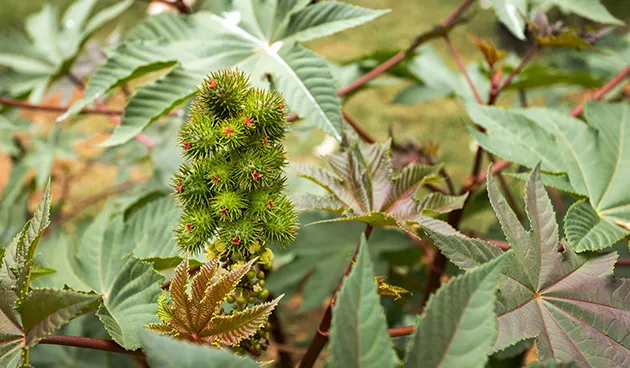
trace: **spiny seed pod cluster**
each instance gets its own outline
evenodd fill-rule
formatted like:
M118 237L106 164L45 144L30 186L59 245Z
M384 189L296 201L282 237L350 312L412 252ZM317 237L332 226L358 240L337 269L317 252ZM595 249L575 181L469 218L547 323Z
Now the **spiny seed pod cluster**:
M283 170L288 163L282 144L287 128L285 102L281 94L253 88L247 76L240 71L226 70L210 74L204 81L191 105L190 118L179 131L179 143L186 160L174 177L175 194L183 210L178 226L175 231L177 243L184 252L195 253L205 250L207 259L219 258L224 269L232 270L257 257L257 263L240 282L234 294L227 298L236 311L245 309L248 305L267 300L270 294L265 287L265 273L272 268L273 254L267 245L274 243L283 246L294 240L298 224L294 205L284 193L286 179ZM247 341L248 346L265 347L265 341Z

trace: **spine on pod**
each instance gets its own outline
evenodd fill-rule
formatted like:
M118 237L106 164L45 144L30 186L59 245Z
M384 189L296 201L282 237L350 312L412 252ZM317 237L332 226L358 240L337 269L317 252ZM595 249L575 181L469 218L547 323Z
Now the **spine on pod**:
M288 163L282 143L287 131L285 101L279 93L253 88L246 73L234 70L224 70L209 74L199 89L191 107L190 116L179 132L179 142L185 162L174 176L175 195L183 210L175 235L180 250L193 254L205 251L208 259L219 257L223 268L230 270L241 266L257 257L256 266L242 280L233 297L228 299L238 312L248 305L265 301L270 297L265 285L265 275L272 267L273 253L268 246L273 243L284 246L294 240L298 224L294 206L285 193L286 178L283 170ZM258 341L244 341L244 348L255 354L264 348L267 333L261 331Z

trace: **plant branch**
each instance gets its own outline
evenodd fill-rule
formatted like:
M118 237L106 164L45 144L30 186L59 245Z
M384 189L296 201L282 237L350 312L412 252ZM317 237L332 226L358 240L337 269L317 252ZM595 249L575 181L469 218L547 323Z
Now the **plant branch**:
M39 341L39 344L47 344L68 346L91 349L111 352L136 356L144 358L145 354L141 350L133 351L127 350L112 340L108 340L78 336L71 336L51 335Z
M271 333L272 337L278 346L286 346L286 340L284 330L280 319L277 312L277 306L269 317L269 322L271 325ZM278 358L277 367L282 368L291 368L294 366L292 356L290 351L278 349Z
M339 283L335 292L332 297L322 318L316 332L298 366L298 368L312 368L318 357L328 340L328 332L330 328L332 317L332 309L339 291L346 276L350 274L352 268L360 249L360 240L357 245L352 259L345 270L344 275ZM373 228L371 225L367 225L364 233L366 241L368 240L372 232Z
M453 56L461 72L464 76L472 91L476 100L480 104L484 103L480 96L478 91L474 84L461 59L461 58L449 38L448 34L445 34L443 37L446 44L449 50Z
M608 82L597 91L593 94L593 100L598 101L602 99L608 92L614 88L624 80L630 73L630 65L629 65L621 71L616 75ZM580 116L583 112L584 107L584 103L580 103L578 106L571 111L571 115L575 117Z
M28 102L14 99L6 97L0 96L0 104L24 109L44 111L47 112L58 112L63 113L67 111L69 107L63 106L50 105L38 104L32 104ZM121 115L125 112L123 110L111 109L100 107L96 108L84 108L79 113L86 114L116 115Z
M424 43L432 39L446 35L456 26L462 23L460 16L474 3L474 0L464 0L449 16L438 25L434 26L433 28L418 35L414 39L406 50L402 50L398 53L348 85L338 91L337 96L342 97L359 88L396 65L417 48Z
M512 81L520 72L536 53L539 49L539 45L535 45L530 49L517 66L499 86L491 90L489 99L487 105L494 105L499 95Z
M356 121L349 116L345 111L342 111L342 115L345 120L350 124L357 133L359 136L361 138L366 142L371 144L376 142L375 138L372 137L369 133L356 123Z

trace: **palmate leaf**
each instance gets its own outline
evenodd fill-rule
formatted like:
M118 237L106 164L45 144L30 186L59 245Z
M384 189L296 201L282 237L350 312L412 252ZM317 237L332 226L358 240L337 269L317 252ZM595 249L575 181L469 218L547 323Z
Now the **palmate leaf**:
M267 280L267 286L271 293L276 295L297 289L302 285L302 301L299 311L304 312L320 306L336 289L357 246L357 241L366 227L363 223L354 221L341 223L337 222L331 222L310 226L302 226L295 240L287 250L294 256L291 262L281 266L270 275ZM380 227L374 229L368 245L376 271L380 274L384 274L387 270L387 264L382 257L385 252L394 252L415 247L413 241L401 231L397 229ZM305 224L332 219L330 214L320 211L305 211L300 214L300 223ZM329 239L336 239L332 243Z
M495 303L495 293L501 269L507 254L498 257L455 278L438 290L429 300L424 314L417 319L416 329L406 357L405 367L453 367L457 366L482 367L486 365L497 335L497 330L494 311Z
M341 114L333 78L329 67L323 58L295 43L334 33L364 23L385 13L341 3L329 2L307 6L308 1L284 0L239 0L234 2L234 10L223 16L203 11L190 16L163 14L150 17L133 31L129 40L116 50L110 59L98 69L88 84L84 99L76 103L61 119L75 113L98 97L127 81L157 70L172 68L170 72L158 80L139 87L129 102L120 124L105 145L115 145L125 143L162 115L192 97L208 70L237 67L251 74L253 83L258 87L268 87L266 74L272 75L273 83L285 96L291 110L297 113L310 124L318 127L331 136L340 139Z
M576 202L569 210L565 218L565 228L567 239L574 251L596 250L611 246L629 233L627 228L630 223L630 191L626 190L630 176L624 169L630 160L630 151L626 149L630 144L630 104L608 104L592 102L586 104L584 113L588 124L564 114L541 108L507 110L469 105L468 111L474 121L487 129L487 134L469 128L476 141L486 149L511 161L530 167L541 161L543 170L557 174L566 174L574 193L588 197L588 201Z
M617 258L617 253L579 255L560 241L554 212L542 182L538 165L533 171L526 185L526 209L531 225L530 232L524 229L496 187L490 174L488 178L488 187L490 199L510 246L512 255L506 260L499 283L497 318L499 334L493 350L498 351L524 339L535 338L538 356L541 361L552 359L563 361L575 361L578 367L623 366L630 364L630 342L627 336L627 326L630 319L630 308L627 301L630 296L630 282L613 276L613 268ZM469 239L460 234L440 234L434 231L431 236L440 249L459 267L468 268L485 263L499 254L491 243ZM559 252L559 246L565 250Z
M102 296L103 300L98 310L97 314L114 340L131 351L140 347L138 332L145 324L159 321L155 315L157 302L164 277L155 271L150 263L144 262L134 256L135 252L151 246L156 247L155 255L160 255L159 249L166 244L152 243L150 239L164 240L163 227L145 227L149 214L143 214L144 208L136 212L130 221L129 226L125 226L120 215L112 218L112 208L108 205L85 231L77 248L72 247L63 236L59 242L53 242L43 249L41 261L44 266L66 271L57 273L37 281L38 286L59 287L66 285L78 290L92 290ZM150 204L144 207L153 210L163 208L158 200L155 207ZM164 225L164 217L157 215L156 226ZM139 230L147 231L149 234L137 234Z
M193 342L224 346L237 346L240 341L253 335L262 327L282 296L270 302L255 305L240 311L234 311L229 314L219 314L220 306L227 296L232 294L238 283L257 260L256 258L241 267L232 270L222 275L217 275L218 257L204 264L192 280L190 296L187 292L187 288L189 276L188 259L183 260L176 269L169 288L170 299L172 304L167 303L165 297L159 300L158 314L163 323L146 325L154 332L173 335L179 339L185 339Z
M213 347L206 346L202 346L184 341L179 341L145 331L141 335L142 344L151 367L160 368L180 367L185 368L207 367L210 368L259 368L258 364L250 358L236 356L230 352L217 349Z
M83 45L91 36L103 26L121 14L130 7L134 0L125 0L112 5L89 17L97 0L79 0L69 6L61 20L57 17L57 6L47 3L40 12L32 15L26 21L26 30L28 38L21 35L8 36L0 41L0 65L8 68L16 75L15 82L6 87L12 95L19 95L31 92L31 101L39 101L49 83L53 81L68 71Z
M375 226L399 226L414 235L413 226L431 227L436 230L449 232L453 229L445 222L431 218L427 215L446 213L459 208L463 205L467 195L453 196L434 194L418 199L417 190L438 173L440 166L429 167L413 164L406 167L398 174L394 173L391 160L390 141L383 144L371 144L360 142L347 150L327 157L327 161L334 173L315 166L297 167L293 170L299 176L310 180L321 186L329 192L326 196L320 197L314 195L298 196L296 200L299 209L321 209L344 215L331 221L360 221Z
M390 339L387 333L387 322L374 279L374 273L365 236L362 234L359 253L355 264L350 274L344 281L333 310L330 337L330 355L328 363L331 367L366 367L391 368L399 366L399 362Z

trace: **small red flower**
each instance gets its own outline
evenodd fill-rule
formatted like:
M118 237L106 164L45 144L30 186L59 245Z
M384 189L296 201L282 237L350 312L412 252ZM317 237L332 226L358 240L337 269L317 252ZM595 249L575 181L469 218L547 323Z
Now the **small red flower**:
M241 241L238 237L234 237L232 241L232 245L240 245Z
M269 200L268 199L266 206L269 209L273 207L275 205L273 201Z
M220 210L221 214L225 216L228 216L229 214L229 209L225 208L224 208Z
M221 180L217 175L213 175L212 177L212 181L216 184L218 184Z
M188 223L185 225L189 232L191 232L193 229L193 225L189 223Z
M245 117L244 120L245 124L249 127L252 127L253 126L252 121L254 120L250 117Z
M228 136L233 136L234 132L234 128L232 126L228 126L223 129L223 133Z
M211 79L206 85L208 89L212 89L216 87L217 86L217 82L216 79Z
M181 183L177 183L176 190L177 193L181 193L183 192L183 188Z
M183 141L183 146L186 151L187 151L191 148L191 144L186 141Z
M260 174L255 171L252 174L252 179L256 181L262 177L263 177L263 174Z

